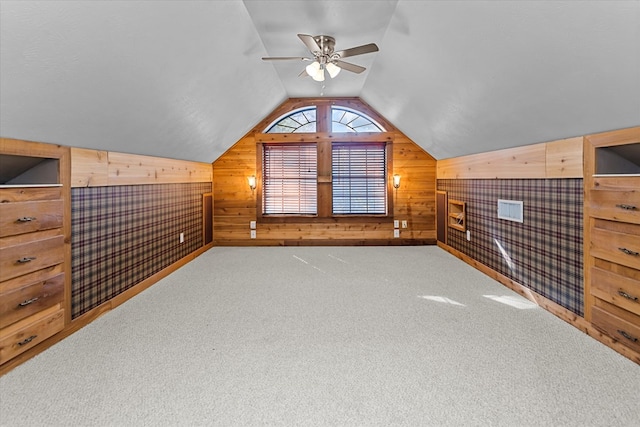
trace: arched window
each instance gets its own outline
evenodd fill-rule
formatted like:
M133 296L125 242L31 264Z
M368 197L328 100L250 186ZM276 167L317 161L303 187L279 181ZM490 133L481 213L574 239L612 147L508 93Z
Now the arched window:
M295 111L277 119L276 122L269 126L265 133L312 133L316 132L316 110L315 106L310 108L306 108Z
M342 107L332 107L331 111L332 123L332 132L351 132L355 133L360 132L383 132L384 130L380 125L375 122L371 118L360 112Z
M283 114L266 127L265 137L257 136L260 141L261 180L262 184L260 194L262 218L270 216L316 216L320 218L349 215L364 216L388 216L391 201L387 176L391 166L390 145L391 137L380 123L363 112L353 108L354 103L344 104L327 99L313 101L313 105L308 105ZM313 134L293 138L287 135L293 133Z

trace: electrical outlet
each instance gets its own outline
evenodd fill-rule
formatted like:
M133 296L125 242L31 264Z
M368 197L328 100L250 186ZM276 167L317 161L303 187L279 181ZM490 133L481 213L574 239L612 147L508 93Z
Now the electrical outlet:
M402 228L407 228L407 220L403 220L402 223Z
M250 221L250 229L255 230L256 228L256 221Z
M466 234L467 241L470 241L471 239L471 237L470 230L468 230L467 229Z
M184 243L185 239L184 237L184 233L180 233L179 237L179 241L180 243Z
M394 220L394 228L399 228L399 220Z
M398 229L394 229L394 238L399 238L400 236L400 230Z
M250 233L250 237L251 239L255 239L256 237L256 230L251 230Z

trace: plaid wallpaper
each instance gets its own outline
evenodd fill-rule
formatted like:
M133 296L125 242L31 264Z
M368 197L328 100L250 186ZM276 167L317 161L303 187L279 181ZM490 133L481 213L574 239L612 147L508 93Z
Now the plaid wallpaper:
M466 241L466 233L449 227L447 233L448 245L577 314L583 317L583 179L508 179L450 180L444 179L437 182L438 190L448 191L448 198L466 202L467 228L471 233L471 241ZM497 218L497 199L524 201L524 224Z
M72 314L74 318L94 308L203 246L202 209L202 193L211 192L211 183L191 183L101 187L72 188ZM179 235L182 231L185 236L185 243L179 243Z

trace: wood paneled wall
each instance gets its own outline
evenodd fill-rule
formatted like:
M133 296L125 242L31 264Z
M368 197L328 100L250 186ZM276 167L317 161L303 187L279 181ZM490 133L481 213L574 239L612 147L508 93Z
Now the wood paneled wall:
M71 148L71 187L89 187L127 185L156 184L202 182L212 182L212 164L139 155L94 150L78 148Z
M214 244L219 245L304 245L325 244L348 245L383 244L435 244L435 206L436 160L358 98L323 99L291 99L286 101L235 144L213 164L214 198ZM251 175L259 176L257 162L257 145L256 134L262 133L269 124L286 113L306 105L320 105L327 103L352 108L368 115L380 123L393 137L392 147L393 171L389 171L389 176L396 173L402 176L401 187L393 192L393 212L387 217L288 218L278 221L260 222L261 209L258 205L256 194L248 186L247 177ZM407 222L407 228L400 228L400 238L393 238L393 219ZM251 240L250 221L257 221L256 238Z
M560 140L465 156L442 160L438 161L437 172L438 179L454 179L533 178L581 178L583 174L583 137L576 137Z

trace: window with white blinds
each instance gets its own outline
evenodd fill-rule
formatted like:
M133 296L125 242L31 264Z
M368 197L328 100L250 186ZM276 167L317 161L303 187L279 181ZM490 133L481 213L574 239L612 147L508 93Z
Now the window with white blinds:
M333 143L332 150L333 214L386 214L387 208L386 161L386 152L385 143Z
M264 144L263 149L263 214L317 214L317 149L315 144Z

